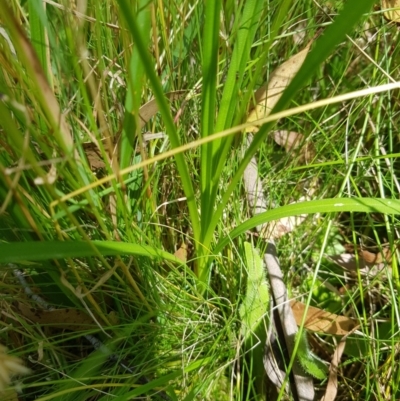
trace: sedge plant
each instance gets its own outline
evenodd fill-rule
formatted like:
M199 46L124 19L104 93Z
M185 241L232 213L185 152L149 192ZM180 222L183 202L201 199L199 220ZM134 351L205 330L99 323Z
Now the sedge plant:
M325 213L317 229L312 222L298 229L313 232L322 249L318 254L299 252L303 259L315 262L310 287L319 282L324 270L324 255L336 217L348 214L352 243L357 242L357 233L368 225L374 228L367 234L380 243L387 241L392 252L396 247L396 234L392 227L400 210L395 179L396 135L393 71L399 45L384 43L391 26L380 25L374 51L367 54L374 62L364 63L350 39L374 24L382 24L382 14L371 12L374 0L334 2L321 8L307 1L153 1L149 0L61 3L17 0L0 4L0 61L0 107L1 145L0 164L2 302L5 313L1 341L30 364L32 374L25 377L18 387L22 393L40 400L133 399L144 395L162 399L257 399L260 386L251 388L242 365L242 322L246 284L245 234L258 225L292 215ZM254 90L265 82L272 69L300 49L293 40L293 24L306 34L305 43L322 29L301 69L281 97L270 116L256 123L260 128L248 150L243 148L246 116L254 100ZM292 130L304 130L316 141L317 157L310 166L296 166L269 140L269 132L284 121ZM251 218L241 186L243 170L255 154L259 160L271 201L271 210ZM12 274L10 264L18 264L30 278L28 284L65 318L65 327L55 327L51 311L27 317L23 304L39 309ZM389 312L391 325L379 339L396 350L398 272L394 257L387 295L394 303ZM378 366L396 376L395 351L383 352L379 342L375 350L365 345L367 371ZM346 306L356 308L365 336L371 336L362 277ZM320 198L291 205L300 182L315 174L320 178ZM290 287L297 286L290 272L289 260L300 262L289 249L304 248L304 233L282 241L281 255ZM146 137L140 107L154 97L157 111L145 123L146 130L161 136ZM380 139L369 130L372 115L376 126L387 130L384 155ZM105 354L84 339L85 335L97 336L110 352ZM366 399L371 399L380 390L363 375ZM89 317L90 327L76 324L79 313ZM398 391L395 378L387 387L394 397ZM378 179L359 188L365 174ZM182 242L190 257L182 258L177 252ZM362 151L366 141L374 151L370 155ZM361 71L355 80L350 79L352 69ZM367 76L370 92L355 92L364 88ZM383 46L385 66L378 62ZM373 218L377 215L385 216L382 223ZM351 127L360 134L351 138Z

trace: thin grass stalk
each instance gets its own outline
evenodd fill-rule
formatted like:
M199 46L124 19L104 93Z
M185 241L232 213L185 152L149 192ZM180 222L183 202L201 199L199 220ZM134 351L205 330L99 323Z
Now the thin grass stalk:
M210 136L214 131L217 99L216 98L217 94L216 89L217 85L218 67L219 37L221 0L207 3L205 7L205 21L203 35L202 62L203 74L202 103L201 128L201 134L202 138ZM201 281L205 282L207 278L207 271L205 267L207 264L207 258L202 258L203 255L208 253L208 249L204 247L203 236L209 226L211 220L213 215L214 201L211 197L214 170L217 163L213 142L201 146L201 176L200 180L201 192L201 233L200 242L197 246L199 261L197 274Z

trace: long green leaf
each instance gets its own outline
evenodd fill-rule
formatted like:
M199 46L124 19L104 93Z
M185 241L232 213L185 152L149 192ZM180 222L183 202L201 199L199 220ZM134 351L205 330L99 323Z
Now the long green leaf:
M216 92L218 68L219 32L219 27L221 0L213 0L215 1L206 3L205 21L203 39L203 80L201 130L201 136L206 137L212 134L214 129L216 102ZM215 163L213 151L213 142L202 145L201 152L201 224L202 236L209 225L209 221L213 213L214 203L210 197L212 188L211 187ZM201 269L198 274L202 276Z
M230 127L234 118L237 107L238 98L247 63L250 59L250 52L258 26L258 24L263 7L263 1L255 0L247 0L244 5L243 12L241 16L237 34L226 80L225 82L216 125L216 133Z
M158 258L175 263L182 264L182 262L173 255L169 253L146 245L132 244L109 241L94 241L90 242L76 241L67 241L63 242L51 241L46 242L20 242L0 244L0 263L16 263L20 261L39 261L51 259L57 259L96 256L100 254L104 256L121 255L128 255L145 256L153 259Z
M47 54L46 43L46 29L43 21L47 21L44 7L44 3L38 0L29 0L28 4L29 6L29 17L31 37L32 44L36 52L41 64L42 68L48 79L48 70L47 59L46 52Z
M280 207L257 215L238 226L227 236L221 239L218 243L214 251L215 255L219 253L227 244L235 238L259 225L286 217L305 214L324 213L351 212L380 213L393 215L400 214L400 200L395 200L372 198L335 198L333 199L327 199L303 202Z
M139 116L139 109L141 104L142 90L144 85L145 69L143 64L140 59L137 47L135 42L131 58L129 68L129 81L125 104L124 128L121 136L120 159L120 165L121 169L125 168L130 164L134 148L134 139L137 135L137 131L140 127ZM145 41L144 45L148 45L149 32L150 28L150 5L148 0L140 0L138 6L138 11L136 18L138 28L142 34L142 37ZM152 68L151 65L147 68Z

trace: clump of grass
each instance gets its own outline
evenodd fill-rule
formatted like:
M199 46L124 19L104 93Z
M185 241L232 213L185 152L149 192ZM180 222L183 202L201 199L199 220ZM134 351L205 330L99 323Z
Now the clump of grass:
M324 257L328 245L369 243L396 253L397 179L398 108L395 90L329 103L335 95L392 82L397 73L398 31L383 19L381 11L367 13L373 1L355 5L351 14L339 1L329 5L284 1L169 2L140 0L131 7L126 1L109 1L75 5L17 1L1 5L0 70L0 227L0 241L18 245L18 249L4 247L1 290L3 307L1 342L26 360L32 372L19 387L26 399L131 399L142 396L176 399L252 399L242 360L239 311L246 283L243 240L247 228L239 225L251 217L240 182L245 163L256 153L271 206L286 206L307 191L309 181L317 182L316 200L331 198L376 198L352 209L344 199L342 214L323 214L307 222L279 241L278 248L288 287L298 296L323 282L345 293L341 311L358 318L367 344L355 335L341 370L340 397L363 394L363 399L377 399L389 374L394 379L384 386L385 393L397 398L397 306L398 274L394 256L391 260L392 279L356 277L352 282L336 271ZM321 29L326 30L300 72L280 100L275 111L328 98L327 104L279 119L278 128L304 133L317 151L311 164L300 165L269 138L273 117L259 131L251 147L243 155L241 129L235 127L244 122L256 88L264 83L273 69L302 48ZM15 276L7 263L21 262L29 289L62 315L66 309L87 316L92 326L82 328L72 321L56 328L47 313L28 317L21 312L25 304L37 311L43 309ZM154 97L159 111L143 123L140 107ZM302 213L332 212L324 202L309 204ZM385 295L386 305L371 297L378 285ZM333 353L334 338L325 339L326 359ZM95 350L89 336L97 338L108 351ZM183 243L188 253L185 261L174 255ZM204 141L183 153L179 147L200 139ZM349 379L361 365L357 387ZM145 131L163 134L147 142ZM299 274L311 283L309 289L301 286ZM231 133L215 139L212 134L231 129ZM377 319L389 319L389 326L382 327ZM370 372L381 372L372 383ZM273 218L272 210L261 222ZM281 215L293 213L289 206ZM262 238L255 245L264 247Z

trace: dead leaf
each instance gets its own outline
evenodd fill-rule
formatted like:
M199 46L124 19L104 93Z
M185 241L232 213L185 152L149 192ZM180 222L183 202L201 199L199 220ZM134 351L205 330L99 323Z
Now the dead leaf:
M117 262L112 269L109 270L104 273L103 275L96 279L96 284L83 296L86 296L91 293L95 291L96 289L100 287L104 284L112 277L119 266L119 263Z
M304 21L297 24L296 29L293 33L292 39L293 38L294 45L298 46L303 43L303 42L306 38L307 32L307 25Z
M95 171L102 168L105 168L105 164L101 153L98 147L94 143L90 142L86 143L82 143L83 148L88 160L91 171Z
M344 351L346 342L342 340L338 345L333 356L329 371L329 378L325 393L321 400L322 401L333 401L336 399L338 387L338 368L342 355Z
M304 222L308 216L306 213L301 215L285 217L267 224L263 225L260 231L260 236L267 239L278 239L282 237L282 236L291 232L298 226ZM293 204L304 201L309 200L309 197L302 197L296 202L292 202L289 204Z
M347 337L355 331L357 327L356 327L343 337L337 346L337 347L332 358L329 370L329 377L328 382L324 396L321 399L321 401L333 401L336 399L338 387L338 369L340 362L342 356L345 349Z
M140 128L143 128L146 123L158 112L158 105L156 99L153 99L140 107L139 111L140 121ZM167 92L165 95L170 101L179 100L187 94L187 90L181 90L177 91Z
M74 331L80 331L92 329L96 326L91 317L79 310L71 308L50 310L41 310L33 308L30 306L16 301L13 305L15 309L19 314L35 323L42 325L46 325Z
M374 254L370 252L366 251L360 251L358 259L355 254L348 253L344 253L339 255L330 255L326 257L331 260L338 265L349 272L356 272L358 269L363 276L367 276L374 277L383 272L387 266L387 262L385 263L383 259L381 254Z
M248 122L256 121L269 115L271 111L276 104L285 89L299 70L305 59L313 41L311 41L305 48L275 69L271 75L267 84L258 89L255 94L255 106L248 116L247 121ZM256 132L260 128L253 126L246 129L247 132Z
M279 66L271 75L268 83L260 88L255 95L255 105L250 113L248 117L247 122L255 121L268 115L279 99L281 95L301 66L305 59L313 41L310 41L308 45L301 51ZM249 204L256 214L261 213L267 209L268 202L264 198L262 190L263 187L258 172L257 160L253 157L244 172L244 179L247 196ZM263 237L269 239L277 239L290 232L297 226L303 222L306 216L299 216L286 218L268 225L261 225L257 228ZM301 137L293 133L286 131L280 131L275 135L277 140L288 151L293 150L302 145ZM315 156L315 151L311 148L304 148L305 160L312 160ZM250 126L246 130L249 134L246 138L249 147L253 137L250 133L258 130L258 128ZM285 136L284 132L289 133Z
M180 247L174 254L178 259L185 263L186 263L187 259L187 245L183 242Z
M292 216L282 218L277 221L272 222L267 225L264 225L260 234L263 238L270 239L278 239L287 234L291 232L304 221L309 216L306 214L302 214L304 215Z
M353 254L357 252L360 258L364 260L368 266L371 266L387 262L387 263L391 263L392 259L392 252L388 246L374 247L368 248L357 246L352 245L354 244L345 244L345 248L349 253Z
M297 164L301 165L309 163L314 159L316 155L316 151L314 146L312 142L306 142L303 134L291 131L282 130L278 131L273 131L271 134L275 142L279 145L285 148L286 153L296 153L298 156Z
M309 305L305 322L305 328L310 331L342 336L348 334L357 324L355 320L344 316L334 314ZM291 299L290 303L296 322L299 326L302 323L303 317L305 311L306 305L300 302Z
M52 184L56 181L57 175L57 168L56 170L55 164L51 164L51 166L49 170L45 176L41 177L36 177L34 180L35 185L43 185L47 184L51 185Z
M384 11L384 15L387 20L392 21L398 23L400 23L400 0L382 0L382 10L389 9L388 11Z
M163 139L167 138L167 135L163 132L156 133L146 132L147 133L143 134L143 141L146 142L157 139Z
M24 375L32 372L24 365L22 360L8 353L6 347L0 344L0 395L6 390L11 381L12 377L16 375ZM4 398L1 399L4 400Z

